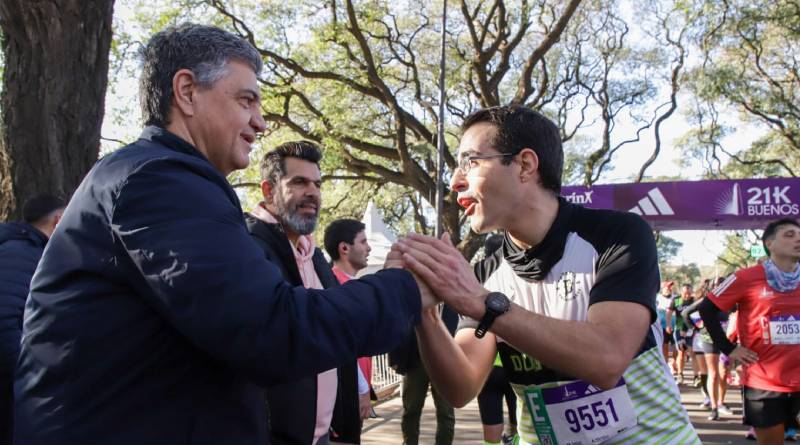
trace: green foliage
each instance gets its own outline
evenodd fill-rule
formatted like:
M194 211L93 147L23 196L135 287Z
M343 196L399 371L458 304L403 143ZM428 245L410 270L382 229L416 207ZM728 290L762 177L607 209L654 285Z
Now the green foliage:
M265 150L289 139L310 139L323 146L325 221L338 217L360 215L371 197L397 231L432 231L436 161L441 2L368 0L178 0L156 3L139 0L117 0L118 9L131 11L115 22L112 93L124 95L124 78L134 77L138 67L132 55L151 33L188 20L220 26L251 40L264 57L265 69L261 74L262 104L269 128L253 155L252 168L230 176L247 208L259 200L257 161ZM650 127L662 106L680 45L664 43L667 34L683 45L682 33L693 11L691 2L641 1L632 15L622 0L585 0L573 11L574 2L506 2L501 9L475 0L449 6L445 73L447 88L446 178L453 167L459 124L468 113L479 107L517 102L541 111L558 123L565 143L565 184L594 183L613 168L615 150L638 139L640 133ZM111 121L121 127L138 115L136 102L112 100L109 107ZM451 194L445 201L445 228L457 234L468 235ZM113 136L125 142L136 134Z
M679 286L685 283L697 284L700 280L701 276L701 271L697 264L692 263L682 265L662 267L662 281L674 281Z
M800 152L786 144L783 138L773 132L770 132L752 142L751 146L738 154L736 161L727 163L722 170L722 175L733 178L783 177L792 172L800 174Z
M732 273L739 269L751 266L756 264L756 259L750 256L750 246L755 243L759 243L758 238L754 232L739 231L733 234L726 236L725 247L724 251L719 255L717 265L725 272L721 275L727 275Z
M710 0L686 0L686 7L703 10L693 29L694 38L698 41L702 61L689 75L687 84L695 105L689 115L693 128L679 141L687 156L684 160L696 159L702 162L709 178L747 178L796 176L800 170L800 99L800 61L797 49L800 45L800 4L791 0L740 0L721 2ZM725 249L718 259L718 264L727 274L756 263L749 255L749 246L754 240L752 233L741 232L726 237Z
M465 1L468 18L457 3L450 2L447 36L447 145L451 156L458 141L458 126L465 115L478 107L516 102L541 110L559 124L565 143L564 184L598 182L616 167L615 152L649 125L665 98L671 68L678 53L674 41L688 46L691 68L679 77L682 99L693 106L687 115L692 128L681 139L684 167L698 160L706 166L707 177L745 178L796 175L800 170L800 74L800 6L796 0L640 0L583 0L556 41L534 64L528 79L532 89L525 95L520 92L529 59L551 35L569 2L504 2L502 12L491 8L491 2ZM246 210L260 201L258 159L271 147L290 139L315 139L325 147L322 228L329 220L343 216L360 217L372 198L396 231L431 231L437 116L441 1L407 0L353 0L354 18L349 17L346 0L166 0L116 0L102 155L134 139L140 130L137 97L138 50L152 33L186 21L218 25L250 38L262 52L267 66L262 75L263 107L271 123L268 133L256 143L252 167L231 176ZM754 263L743 239L751 234L730 235L719 265L728 272ZM674 258L678 242L663 236L659 240L659 258L663 265ZM455 233L468 234L450 200L450 223L462 226ZM479 46L472 40L470 25L486 35ZM357 23L364 42L352 30ZM0 76L5 67L0 53Z
M793 0L740 0L721 2L710 0L696 0L693 7L702 8L703 14L694 27L695 37L701 42L700 49L704 61L691 72L689 86L697 102L691 116L696 127L684 142L692 147L690 154L704 161L710 174L735 177L787 175L795 176L798 172L800 152L800 55L797 50L800 45L800 4ZM735 121L746 121L745 131L758 131L764 134L749 146L741 147L731 146L725 138L743 126ZM724 165L727 158L734 158L730 163L742 165Z
M662 233L658 233L656 240L656 244L659 264L668 264L674 258L678 251L683 245L683 243L665 235Z

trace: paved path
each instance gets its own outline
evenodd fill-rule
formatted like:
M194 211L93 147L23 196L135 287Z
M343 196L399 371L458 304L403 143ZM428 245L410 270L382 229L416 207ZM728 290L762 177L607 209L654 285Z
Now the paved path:
M755 441L746 440L744 436L748 428L741 423L742 404L740 391L738 387L730 388L726 397L726 405L733 410L734 416L721 416L719 421L707 421L708 411L699 407L703 399L703 395L699 389L681 385L681 391L683 404L690 416L692 422L699 434L703 444L727 444L742 445L747 444L754 445Z
M737 388L731 388L726 399L728 406L734 410L735 416L722 416L721 421L709 421L706 418L709 412L698 407L703 397L698 389L681 385L682 399L690 417L704 444L715 445L727 444L738 445L754 445L755 442L744 439L746 428L740 422L741 406L740 394ZM401 444L400 420L402 413L402 405L399 396L382 403L375 408L380 418L366 420L362 440L362 445L380 445ZM456 411L456 424L455 445L468 444L482 445L482 432L477 405L477 401L473 401L464 408ZM435 413L432 399L429 394L423 414L421 424L420 445L434 445L435 425Z

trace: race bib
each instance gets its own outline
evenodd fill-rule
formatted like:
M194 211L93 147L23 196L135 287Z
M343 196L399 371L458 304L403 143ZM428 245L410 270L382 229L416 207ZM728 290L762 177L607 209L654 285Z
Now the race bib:
M525 388L526 404L532 418L534 428L542 445L586 445L599 444L607 441L628 429L637 425L637 417L623 378L612 390L604 391L583 381L576 381L552 388Z
M769 321L770 343L774 345L795 345L800 344L800 315L777 315L770 318Z
M689 318L695 328L700 329L703 327L703 324L701 316L697 313L692 313Z

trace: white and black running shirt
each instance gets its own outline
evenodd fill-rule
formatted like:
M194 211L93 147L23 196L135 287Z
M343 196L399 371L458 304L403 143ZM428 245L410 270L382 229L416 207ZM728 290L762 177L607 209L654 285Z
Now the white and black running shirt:
M639 417L637 426L624 432L607 443L700 444L681 403L677 389L660 352L660 338L654 334L662 328L657 324L656 299L660 283L655 242L649 225L638 215L607 210L586 209L560 199L558 215L543 241L529 250L520 249L506 236L502 247L475 266L475 274L488 290L502 292L513 302L532 312L559 319L585 321L590 305L605 301L622 301L638 303L649 309L653 326L642 340L642 347L624 374L630 395ZM554 386L576 379L544 365L534 358L518 351L498 336L498 349L503 365L520 401L518 412L522 443L539 444L521 393L529 386ZM477 328L478 321L463 317L458 328Z

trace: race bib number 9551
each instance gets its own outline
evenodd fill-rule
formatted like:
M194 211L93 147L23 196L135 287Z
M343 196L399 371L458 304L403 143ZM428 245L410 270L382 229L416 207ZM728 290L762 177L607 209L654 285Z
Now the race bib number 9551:
M561 386L550 388L533 387L525 390L526 404L530 412L537 435L542 445L587 445L603 443L637 424L637 418L625 382L621 379L615 388L605 391L581 381L574 381Z

